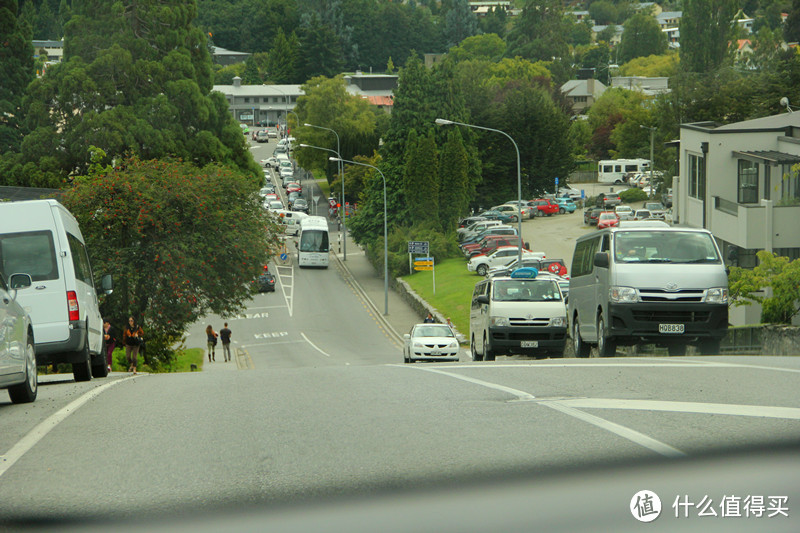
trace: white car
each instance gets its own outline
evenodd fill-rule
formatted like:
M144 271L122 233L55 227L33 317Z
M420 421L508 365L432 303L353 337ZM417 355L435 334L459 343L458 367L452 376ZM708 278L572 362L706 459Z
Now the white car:
M275 157L269 157L269 158L262 160L261 161L261 162L265 167L276 168L278 167L278 159Z
M488 255L480 255L473 257L468 261L467 266L468 271L475 272L479 275L484 276L493 268L507 265L517 259L519 254L519 248L516 246L503 246ZM523 260L529 258L540 258L545 254L523 250L522 254Z
M523 200L521 204L519 200L507 201L505 205L518 206L522 215L523 219L528 219L533 218L534 214L535 208L528 205L527 201Z
M31 320L25 309L17 300L17 290L9 287L0 273L0 324L4 333L0 347L0 388L7 388L12 403L32 403L36 398L38 390L37 363ZM11 276L10 282L13 287L22 286L32 286L31 275L18 273Z
M498 211L511 217L511 222L518 222L520 219L520 217L525 218L525 216L521 214L519 206L505 204L503 205L495 206L490 209L493 210Z
M630 206L624 205L619 205L615 207L615 212L620 220L633 220L634 216L634 211Z
M282 201L278 200L269 200L264 202L264 207L269 210L274 211L283 210L284 208Z
M414 324L409 333L404 335L405 342L404 347L404 362L409 363L420 360L447 361L458 361L460 346L454 332L451 327L445 324L429 323Z

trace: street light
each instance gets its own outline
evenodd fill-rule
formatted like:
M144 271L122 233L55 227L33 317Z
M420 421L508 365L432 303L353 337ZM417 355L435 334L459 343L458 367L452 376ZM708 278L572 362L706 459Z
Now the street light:
M388 228L387 205L386 180L382 171L376 167L372 165L344 159L337 157L329 157L329 161L337 161L341 163L346 163L363 166L376 170L381 176L383 180L384 221L384 280L385 306L384 315L388 315Z
M271 85L271 87L284 97L285 107L284 112L284 123L285 125L284 130L288 130L288 118L287 120L288 114L288 98L286 93L279 89L275 85ZM280 123L279 119L278 121L279 125Z
M518 232L519 236L518 255L518 265L522 265L522 250L523 246L522 237L522 225L521 206L522 202L521 191L521 177L520 154L517 144L510 135L500 130L486 127L469 124L437 118L434 124L441 125L457 125L499 133L507 137L512 143L516 151L517 173L518 195L518 202L517 207L519 211L518 215Z
M344 178L342 162L340 150L340 139L338 133L334 130L330 128L304 123L303 126L320 129L332 132L336 136L337 142L337 148L336 153L338 160L338 169L342 185L342 207L344 210L344 216L341 216L344 239L343 240L343 260L346 261L346 237L347 233L346 226L346 220L347 212L345 200Z
M653 180L654 154L654 133L657 128L640 125L640 128L650 130L650 185L650 198L653 199L653 190L654 184Z
M336 154L338 158L339 154L335 151L327 148L300 143L299 147L304 148L309 148L321 150ZM346 237L342 237L342 242L346 241Z

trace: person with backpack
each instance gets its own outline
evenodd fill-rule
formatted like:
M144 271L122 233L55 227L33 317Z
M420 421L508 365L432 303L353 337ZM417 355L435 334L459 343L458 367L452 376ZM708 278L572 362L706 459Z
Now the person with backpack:
M123 340L125 347L126 355L129 365L128 371L137 374L137 363L140 346L143 340L143 329L135 321L135 320L132 316L128 318L128 323L123 332Z
M214 331L211 325L208 325L206 329L208 354L209 362L215 361L215 347L217 343L218 334Z
M229 362L231 359L231 353L230 348L231 336L232 332L228 327L227 321L224 325L223 329L221 329L219 333L223 348L223 353L225 362Z

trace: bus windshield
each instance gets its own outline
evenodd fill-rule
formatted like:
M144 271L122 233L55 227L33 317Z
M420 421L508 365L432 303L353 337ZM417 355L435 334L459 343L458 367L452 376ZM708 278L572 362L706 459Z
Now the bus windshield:
M329 250L328 232L321 230L302 230L299 248L300 252L328 252Z

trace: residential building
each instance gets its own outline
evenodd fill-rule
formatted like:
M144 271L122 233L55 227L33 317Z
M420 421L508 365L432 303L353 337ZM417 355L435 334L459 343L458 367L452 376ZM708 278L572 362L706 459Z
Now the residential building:
M654 95L669 92L668 82L670 78L666 77L618 76L614 76L612 80L611 86L615 88L621 88L638 91L648 95Z
M624 28L620 25L613 25L615 32L611 39L609 43L612 47L617 45L621 42L621 38ZM592 27L592 38L595 43L597 39L597 35L610 26L606 25L596 25Z
M251 125L268 124L286 124L287 114L295 107L298 96L304 94L300 85L242 85L239 76L233 78L233 85L214 85L213 90L218 91L225 95L232 114L237 121Z
M665 11L655 15L656 20L663 31L666 28L678 28L682 17L682 11Z
M212 49L212 59L214 63L224 66L245 62L252 54L248 53L229 50L215 45Z
M345 75L346 89L349 93L359 96L367 100L372 104L388 113L390 112L393 105L393 92L397 88L399 76L391 74L365 74L358 70L355 74Z
M605 91L607 86L598 80L592 79L586 79L582 80L569 80L561 86L561 91L572 106L573 113L580 114L586 111Z
M501 0L499 1L469 1L469 5L472 12L477 16L486 16L488 12L494 9L501 10L508 12L511 7L511 2L508 0Z
M44 54L47 58L47 61L54 62L60 62L63 57L63 40L33 40L32 42L34 54L34 58L37 58Z
M794 260L800 257L800 113L790 112L721 126L714 123L683 124L680 129L679 176L673 179L674 217L679 225L706 228L715 234L727 263L749 268L757 265L756 251L771 251ZM731 322L736 325L759 322L760 310L757 306L731 308Z

